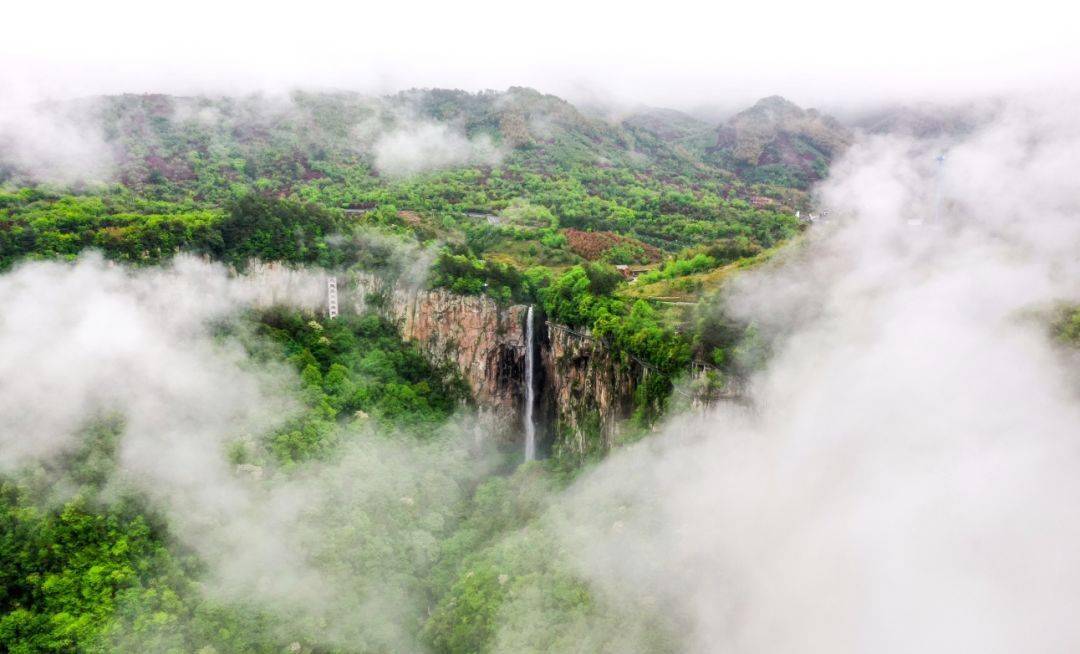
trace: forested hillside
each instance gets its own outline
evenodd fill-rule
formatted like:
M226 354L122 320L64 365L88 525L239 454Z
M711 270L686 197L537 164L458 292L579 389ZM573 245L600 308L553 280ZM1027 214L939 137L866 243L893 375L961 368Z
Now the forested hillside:
M833 120L771 97L716 128L673 110L643 110L614 122L580 110L563 100L528 89L514 88L502 93L419 90L378 98L346 93L234 98L131 95L97 98L45 108L55 120L77 125L96 146L97 165L77 180L61 181L16 155L1 167L6 192L0 195L0 270L25 257L73 257L86 248L101 249L107 258L135 265L155 265L184 250L242 267L250 258L332 268L355 267L400 273L394 243L410 243L428 250L435 261L426 281L465 294L486 293L504 302L542 302L552 318L613 335L615 343L643 343L658 338L683 342L679 349L708 362L731 360L716 349L732 346L695 336L686 316L660 305L635 307L639 320L626 321L636 298L678 299L710 293L730 266L749 264L802 229L794 210L809 207L805 183L817 178L848 138ZM621 265L649 272L629 287L616 282L573 286L571 275L560 285L585 299L572 311L566 299L543 301L541 290L576 265L577 273L599 279L603 265ZM690 355L659 355L649 346L626 346L673 375ZM596 296L624 296L602 305L587 299Z
M286 97L109 96L41 108L53 121L78 128L87 165L78 170L48 166L14 146L0 153L0 273L34 275L30 261L59 260L86 267L90 250L137 273L164 269L182 252L227 265L235 276L255 260L344 273L351 270L536 308L539 316L603 342L613 361L648 367L649 381L636 390L627 439L641 438L664 413L692 362L710 367L713 384L743 374L763 356L754 326L727 319L711 295L730 271L757 264L804 229L794 211L811 207L806 191L846 142L831 120L772 98L718 128L678 112L649 109L612 121L528 88L504 92L410 91L378 99L347 93L296 93ZM124 471L125 411L88 414L78 431L78 446L56 463L0 470L0 649L17 653L82 651L253 652L548 651L587 641L586 649L616 651L631 638L644 651L672 651L679 632L648 605L596 596L565 561L550 533L550 497L604 451L519 465L521 451L478 445L470 390L457 371L401 338L396 324L373 312L328 318L320 311L281 306L247 310L211 325L214 340L239 350L247 367L285 371L285 389L298 405L281 416L269 415L261 433L230 434L220 453L234 479L265 499L302 488L311 502L293 528L311 531L302 548L312 575L334 577L345 590L322 610L267 594L238 598L209 589L221 563L194 549L167 507ZM706 298L698 307L668 301L667 293Z
M376 99L346 94L295 94L287 98L181 98L165 96L123 96L100 98L48 109L58 121L72 121L91 133L98 165L77 184L93 195L136 194L140 199L217 205L248 191L361 211L388 206L419 212L439 224L451 220L463 227L476 223L477 214L498 214L522 203L548 210L566 228L619 231L668 250L744 232L766 245L789 234L792 224L783 217L806 200L781 174L779 183L748 181L700 148L683 146L670 133L679 126L679 115L631 116L617 123L585 115L562 100L524 88L501 93L470 94L454 91L417 91ZM4 160L0 178L8 187L50 178L49 173L17 157Z
M1080 649L1080 111L1080 39L1060 3L906 3L886 13L855 2L374 2L16 2L5 3L0 53L0 654L1076 654Z

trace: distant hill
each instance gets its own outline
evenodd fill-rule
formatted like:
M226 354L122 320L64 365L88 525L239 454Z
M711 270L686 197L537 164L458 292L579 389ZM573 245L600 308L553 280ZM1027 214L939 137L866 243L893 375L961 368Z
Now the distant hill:
M186 97L155 94L106 96L37 108L33 134L56 137L38 140L0 129L0 187L11 190L48 181L51 189L124 196L212 209L248 194L295 200L348 211L350 216L393 223L422 237L467 243L475 252L512 253L517 263L569 264L575 259L553 232L514 242L513 230L522 228L505 213L532 216L524 229L613 232L667 252L740 236L767 248L798 230L795 209L806 207L808 183L824 174L829 158L844 139L832 138L830 119L787 103L769 112L778 101L770 99L739 115L720 130L733 130L735 147L717 146L715 126L671 109L646 109L616 120L581 111L566 100L528 88L513 87L505 91L468 92L444 89L415 89L377 98L349 92L296 92L284 96ZM604 256L634 259L627 246ZM402 210L419 219L401 221Z
M996 103L986 103L945 106L927 103L921 103L910 105L897 105L876 109L854 118L850 123L855 127L872 134L899 134L921 138L932 138L965 135L969 133L993 117L1001 109Z
M473 93L443 89L415 89L380 98L345 92L323 93L296 92L288 96L184 97L155 94L106 96L42 108L39 123L57 127L53 130L94 145L115 179L128 186L212 194L217 182L254 183L287 191L296 184L324 177L329 166L355 167L375 177L498 163L517 165L543 172L580 166L617 167L671 180L679 178L725 182L731 195L747 198L769 192L749 185L772 185L778 198L787 189L805 189L808 182L821 177L822 166L847 136L832 120L777 98L767 98L720 127L719 140L716 126L672 109L647 109L615 122L587 115L562 98L515 86L506 91ZM30 182L51 166L0 154L0 181ZM768 174L769 166L790 169L791 174Z
M622 121L623 126L630 129L639 129L650 133L666 142L683 142L698 138L714 129L712 125L693 116L673 109L655 108L648 108L632 114Z
M835 119L812 109L803 109L778 95L759 100L754 106L737 114L717 129L715 145L706 152L705 159L714 165L731 170L748 183L760 183L805 189L826 176L830 162L852 142L852 132Z

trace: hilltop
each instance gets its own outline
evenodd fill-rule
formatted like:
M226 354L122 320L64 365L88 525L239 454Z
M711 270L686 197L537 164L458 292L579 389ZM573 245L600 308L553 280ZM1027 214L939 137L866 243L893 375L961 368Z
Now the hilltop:
M727 238L744 237L766 248L795 233L794 211L807 205L806 185L846 141L830 131L832 120L777 99L767 99L719 127L720 141L734 134L732 147L713 144L718 128L676 110L645 110L614 121L592 116L563 99L521 87L505 91L473 93L441 89L416 89L378 98L348 92L322 93L297 92L288 96L194 97L151 95L106 96L41 108L40 122L62 130L79 146L80 157L60 158L68 168L44 165L31 149L11 147L0 163L0 183L12 190L35 185L38 193L70 192L109 199L105 204L125 214L136 199L213 210L246 193L312 203L356 217L371 214L417 232L419 238L461 243L477 232L507 232L506 227L566 229L615 233L669 253ZM503 243L516 264L568 265L580 261L552 232L524 249ZM810 158L792 155L800 148L814 148ZM475 251L497 253L503 245L491 244ZM620 258L641 258L634 252Z
M94 377L86 384L93 398L117 399L75 427L81 447L56 466L81 495L46 511L34 508L45 492L33 475L0 476L0 512L13 527L0 556L5 571L0 638L20 651L142 651L148 643L168 651L489 651L495 636L488 628L508 589L539 589L553 610L541 624L559 625L581 610L608 610L542 546L491 573L509 537L540 526L543 498L614 447L646 436L674 401L677 387L689 374L703 399L716 395L752 361L738 346L754 333L737 321L712 321L716 306L681 312L634 289L628 278L641 272L680 289L689 277L714 279L796 236L802 227L792 212L807 201L802 188L753 180L707 153L716 127L670 110L648 110L610 121L538 91L514 87L503 93L416 89L385 97L330 93L238 97L108 96L41 108L34 132L64 136L32 142L9 133L0 162L0 269L13 292L40 299L48 289L71 288L71 299L53 300L63 332L49 345L78 348L92 339L67 338L72 323L103 320L92 345L97 360L146 362L158 355L133 357L130 344L152 342L177 350L168 361L198 361L226 343L229 363L280 373L283 399L251 408L265 423L239 434L225 428L195 468L219 471L224 484L284 489L358 456L360 465L325 479L326 501L304 504L304 518L327 522L325 533L298 523L287 532L317 533L326 547L312 553L312 565L349 587L339 601L350 630L328 636L322 611L277 611L275 606L234 603L202 592L212 558L185 549L183 516L163 515L135 489L121 496L106 480L126 463L119 453L132 437L159 437L157 429L126 429L125 418L174 413L164 446L187 448L189 431L171 425L207 412L217 394L214 375L181 385L194 393L185 405L167 390L160 409L123 413L128 397L155 398L167 385L140 382L179 377L185 366L74 366L65 375ZM340 315L331 318L322 305L238 306L176 327L166 316L198 316L224 286L250 277L244 271L304 276L321 299L331 274L341 290ZM520 464L526 414L543 460ZM191 276L152 294L125 287L186 272ZM98 305L87 288L114 296ZM66 391L61 400L80 407L76 391ZM40 544L69 543L59 554ZM69 260L67 267L26 260ZM225 530L243 519L215 520ZM169 312L142 305L151 297ZM166 487L171 498L191 487ZM388 621L381 607L398 607Z
M706 154L718 166L732 168L743 180L769 185L789 186L804 189L825 177L832 159L850 144L853 137L852 132L836 120L813 109L805 110L779 96L772 96L761 100L752 107L735 115L719 128L715 145Z
M211 199L228 189L213 182L259 184L263 189L288 194L308 181L336 181L344 166L373 180L435 170L520 166L537 173L570 172L576 165L627 169L637 175L681 187L703 184L721 190L725 197L782 196L793 185L783 176L772 179L751 170L758 166L793 163L784 146L804 142L826 159L848 140L832 119L777 98L767 98L719 127L670 109L645 109L615 121L589 115L561 98L514 86L503 92L488 91L477 93L443 89L416 89L380 97L344 92L295 92L287 96L187 97L155 94L104 96L39 107L42 124L61 128L97 148L106 170L90 169L101 178L164 197L190 196ZM11 148L0 163L0 181L8 183L32 182L44 176L31 157L20 157L19 148Z

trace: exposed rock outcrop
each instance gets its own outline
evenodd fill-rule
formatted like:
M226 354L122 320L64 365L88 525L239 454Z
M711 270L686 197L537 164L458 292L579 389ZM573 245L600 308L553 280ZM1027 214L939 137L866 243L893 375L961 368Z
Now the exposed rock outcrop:
M732 165L739 175L754 182L785 178L787 184L796 184L801 188L807 188L827 173L829 163L843 151L853 140L852 132L830 116L811 109L803 109L777 95L759 101L752 107L737 114L718 128L716 145L710 152L722 166Z
M522 417L525 393L525 323L528 307L524 305L503 306L484 296L461 296L441 289L425 290L389 285L370 275L360 275L355 282L357 310L376 309L398 324L403 337L416 341L432 361L451 362L470 385L474 397L484 413L485 433L494 433L502 442L523 444ZM612 352L605 343L588 333L545 321L537 313L535 327L535 416L539 452L577 457L610 449L618 440L621 427L635 410L634 393L641 383L648 383L650 371L631 357Z
M403 337L417 342L430 360L453 363L469 385L478 404L494 413L497 422L505 431L516 425L514 421L520 410L523 394L525 340L524 321L527 307L523 305L501 306L488 297L458 295L441 289L423 290L390 285L371 275L359 275L356 280L356 304L359 311L371 304L399 325Z
M550 395L554 408L558 433L553 447L563 453L577 455L610 449L618 436L620 423L632 414L634 390L646 371L632 361L626 362L615 358L604 345L586 332L578 332L556 324L548 324L546 345L542 359L546 377L550 380Z

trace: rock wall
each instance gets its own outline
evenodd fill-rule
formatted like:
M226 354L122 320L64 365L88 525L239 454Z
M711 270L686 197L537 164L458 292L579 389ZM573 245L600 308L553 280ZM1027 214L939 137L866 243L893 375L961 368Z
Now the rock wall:
M355 280L354 303L360 312L375 298L373 307L397 323L404 337L416 341L428 357L435 361L453 363L471 387L476 402L484 409L498 439L504 442L523 444L522 414L524 398L525 326L527 305L500 306L488 297L457 295L441 289L425 290L389 286L373 276L361 275ZM535 329L537 403L534 409L540 455L553 453L576 456L609 450L617 441L621 424L632 415L634 391L649 372L632 360L612 354L604 344L585 332L546 322L537 313Z
M543 360L545 376L549 381L548 393L553 407L557 433L552 446L559 453L580 456L591 452L606 451L614 445L619 433L620 424L633 413L633 393L645 370L631 361L627 362L615 358L603 344L585 332L576 331L550 322L547 326Z
M512 431L523 401L525 339L524 324L527 307L523 305L501 307L488 297L458 295L441 289L423 290L388 285L370 274L356 277L354 305L361 312L375 295L378 310L398 324L404 338L416 341L429 358L436 361L453 363L469 385L478 404L491 412L501 431ZM513 438L513 434L503 436Z
M555 429L550 448L557 453L575 457L606 452L616 445L623 429L636 409L635 394L641 385L658 382L666 386L670 380L651 376L660 375L628 355L614 352L605 344L587 332L548 322L542 346L544 373L548 381L547 393L551 399ZM733 379L727 379L711 366L698 363L687 370L687 375L675 385L671 401L702 412L718 401L746 402L743 390Z

